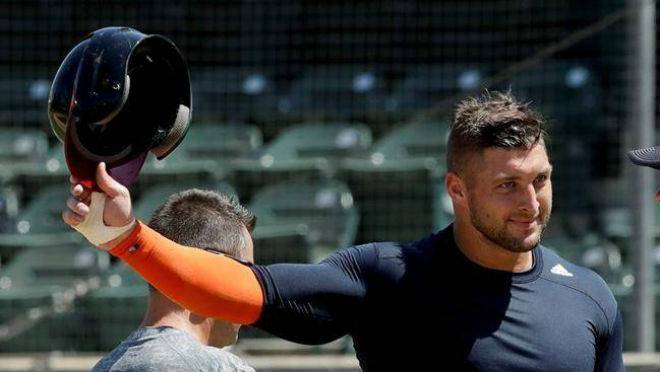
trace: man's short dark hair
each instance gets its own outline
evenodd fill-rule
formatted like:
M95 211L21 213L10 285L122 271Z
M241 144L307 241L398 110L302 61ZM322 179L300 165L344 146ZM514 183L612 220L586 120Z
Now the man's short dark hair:
M256 222L256 217L234 198L219 192L195 189L189 189L171 195L165 203L155 211L148 225L162 235L179 244L223 253L227 255L241 259L245 258L249 237L245 236L243 227L251 234Z
M480 97L472 97L464 100L458 104L451 128L448 145L447 166L448 171L459 173L465 170L466 162L470 156L481 153L484 149L492 147L507 149L525 148L529 149L538 143L546 143L547 134L544 128L545 124L541 115L529 107L529 103L522 103L516 100L510 92L486 92Z

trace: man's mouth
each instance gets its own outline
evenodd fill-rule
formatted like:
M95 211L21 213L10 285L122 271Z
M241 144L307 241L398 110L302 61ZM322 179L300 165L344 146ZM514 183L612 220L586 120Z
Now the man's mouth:
M511 224L512 223L516 226L525 229L530 229L534 226L537 221L537 219L510 219Z

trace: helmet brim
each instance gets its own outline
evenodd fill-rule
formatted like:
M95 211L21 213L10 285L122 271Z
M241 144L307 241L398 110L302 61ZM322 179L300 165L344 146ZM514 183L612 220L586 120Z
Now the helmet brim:
M660 146L653 147L645 148L629 151L627 154L632 163L638 165L651 167L656 169L660 169Z
M99 190L96 186L96 169L99 162L88 157L79 149L73 138L71 127L67 126L65 137L65 157L68 169L72 176L78 180L84 187ZM121 164L116 164L110 163L106 164L108 173L110 176L124 186L129 187L137 178L141 169L145 162L148 153L144 152Z

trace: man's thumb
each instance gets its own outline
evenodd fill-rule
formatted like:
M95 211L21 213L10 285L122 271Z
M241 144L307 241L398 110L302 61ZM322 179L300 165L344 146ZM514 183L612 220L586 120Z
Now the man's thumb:
M96 182L99 188L106 194L111 197L115 197L121 195L123 190L124 186L111 177L107 172L105 162L100 162L97 168L96 175Z

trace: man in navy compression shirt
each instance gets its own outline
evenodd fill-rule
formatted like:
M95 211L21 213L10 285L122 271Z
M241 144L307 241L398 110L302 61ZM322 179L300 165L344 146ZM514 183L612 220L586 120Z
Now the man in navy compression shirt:
M304 343L324 343L347 333L352 335L359 360L365 371L413 370L412 366L435 370L514 371L622 371L622 324L614 298L603 280L594 273L570 263L538 244L551 212L551 166L547 158L541 118L525 105L519 104L508 94L495 94L479 100L471 99L459 105L450 138L446 187L455 207L456 222L444 230L411 244L373 243L341 251L318 265L276 265L253 267L264 287L266 298L263 314L255 325L283 338Z
M569 263L539 244L552 209L551 165L545 148L544 120L526 105L518 102L509 94L493 93L477 99L467 99L458 106L448 144L448 170L445 185L455 210L455 222L445 229L413 243L373 243L341 250L317 265L287 264L253 266L211 255L178 254L183 250L139 224L133 231L120 236L104 246L135 269L163 293L197 313L250 323L288 340L310 344L325 343L347 334L351 335L363 371L622 371L622 324L614 298L603 280L591 271ZM104 221L114 221L113 227L131 223L129 192L123 190L105 202ZM72 225L86 218L84 208L70 207L63 218ZM195 278L209 276L212 280L201 282Z

